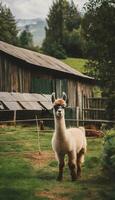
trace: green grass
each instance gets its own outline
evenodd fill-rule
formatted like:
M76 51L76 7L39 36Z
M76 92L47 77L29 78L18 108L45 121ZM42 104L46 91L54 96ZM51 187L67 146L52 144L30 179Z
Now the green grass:
M15 128L14 127L8 128L0 129L0 151L3 152L7 150L9 154L0 154L0 199L3 200L59 200L97 200L115 200L115 193L114 189L115 187L115 183L107 177L103 175L101 164L101 160L103 147L103 138L92 139L88 139L88 150L85 163L82 168L82 178L76 182L71 182L69 172L67 164L64 171L64 180L61 182L57 182L56 178L58 171L57 162L52 158L46 161L43 165L39 165L37 160L33 158L32 159L24 155L22 151L34 151L38 149L37 140L37 132L35 132L36 128L35 127L29 128L19 126ZM52 134L50 133L40 134L40 140L41 144L42 154L47 153L52 153L51 148L51 140ZM7 143L1 143L6 140L9 141L14 141L17 143L10 143L10 145ZM18 153L14 155L10 154L12 151L16 151Z
M62 61L70 66L78 71L81 71L79 72L84 73L85 72L85 68L84 65L86 64L87 60L86 59L76 58L66 58L68 59L63 59Z

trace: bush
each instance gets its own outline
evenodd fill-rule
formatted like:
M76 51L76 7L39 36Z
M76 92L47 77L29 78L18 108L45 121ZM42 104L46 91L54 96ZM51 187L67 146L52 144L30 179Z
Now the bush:
M110 174L110 176L114 174L115 176L115 130L112 130L108 132L105 138L104 145L104 151L102 163L103 167L108 174L109 176Z
M115 92L111 93L111 94L108 101L107 107L106 111L107 109L107 115L109 120L115 120Z
M48 55L50 55L56 58L61 59L65 59L66 57L66 53L63 47L63 46L56 42L52 43L48 41L44 41L42 48L44 54L45 53Z

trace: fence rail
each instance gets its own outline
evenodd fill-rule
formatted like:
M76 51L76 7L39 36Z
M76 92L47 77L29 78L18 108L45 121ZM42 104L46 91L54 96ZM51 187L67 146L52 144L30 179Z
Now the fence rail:
M113 120L106 120L102 119L104 120L100 119L82 119L84 120L80 119L78 121L81 122L98 122L107 123L111 123L115 124L115 121ZM23 120L15 120L15 123L19 123L30 122L36 122L36 119L25 119ZM42 121L44 122L45 121L54 121L54 119L52 118L38 118L37 120L39 121L37 122ZM5 120L7 121L3 120L5 121L0 121L0 124L4 124L8 123L11 124L9 123L13 124L14 122L14 120ZM65 121L76 122L76 125L78 123L77 120L75 119L65 119Z

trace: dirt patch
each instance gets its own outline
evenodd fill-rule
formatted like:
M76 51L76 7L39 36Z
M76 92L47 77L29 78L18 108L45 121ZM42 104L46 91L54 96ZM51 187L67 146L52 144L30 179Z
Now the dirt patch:
M59 186L54 186L53 190L48 191L36 192L35 191L35 196L40 197L44 197L45 198L46 197L50 199L51 200L69 200L70 199L69 196L70 192L71 193L75 191L71 188L67 188L69 187L65 188L65 186L61 186L63 185Z
M50 199L51 200L70 200L66 197L62 197L57 194L57 192L53 193L49 191L46 192L46 191L38 193L36 191L35 196L40 197L46 197ZM55 190L56 192L56 189Z
M44 166L47 165L48 162L54 159L55 159L54 153L51 151L45 151L41 152L29 153L24 154L24 157L30 159L30 160L35 167L39 167L39 168Z
M13 156L13 157L18 155L18 157L21 157L29 159L32 165L35 167L39 168L44 166L47 165L48 162L55 159L55 157L53 151L44 151L40 153L38 151L36 152L0 152L0 156Z

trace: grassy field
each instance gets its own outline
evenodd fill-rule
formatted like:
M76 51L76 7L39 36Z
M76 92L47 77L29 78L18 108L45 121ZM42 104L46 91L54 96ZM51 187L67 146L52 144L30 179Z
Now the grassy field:
M66 58L68 59L63 59L62 61L70 66L75 69L83 73L85 72L85 68L84 65L86 64L87 60L86 59L76 58Z
M103 175L103 172L101 166L101 160L103 145L103 138L92 139L88 139L88 150L85 163L83 167L83 171L81 179L75 182L71 182L68 167L66 166L64 173L64 180L61 182L57 182L56 178L58 170L57 163L54 158L54 155L51 148L51 141L52 133L41 133L40 136L41 153L39 156L38 149L38 139L36 129L35 127L25 127L17 126L16 128L12 127L0 128L0 200L78 200L115 200L115 183L107 177Z

